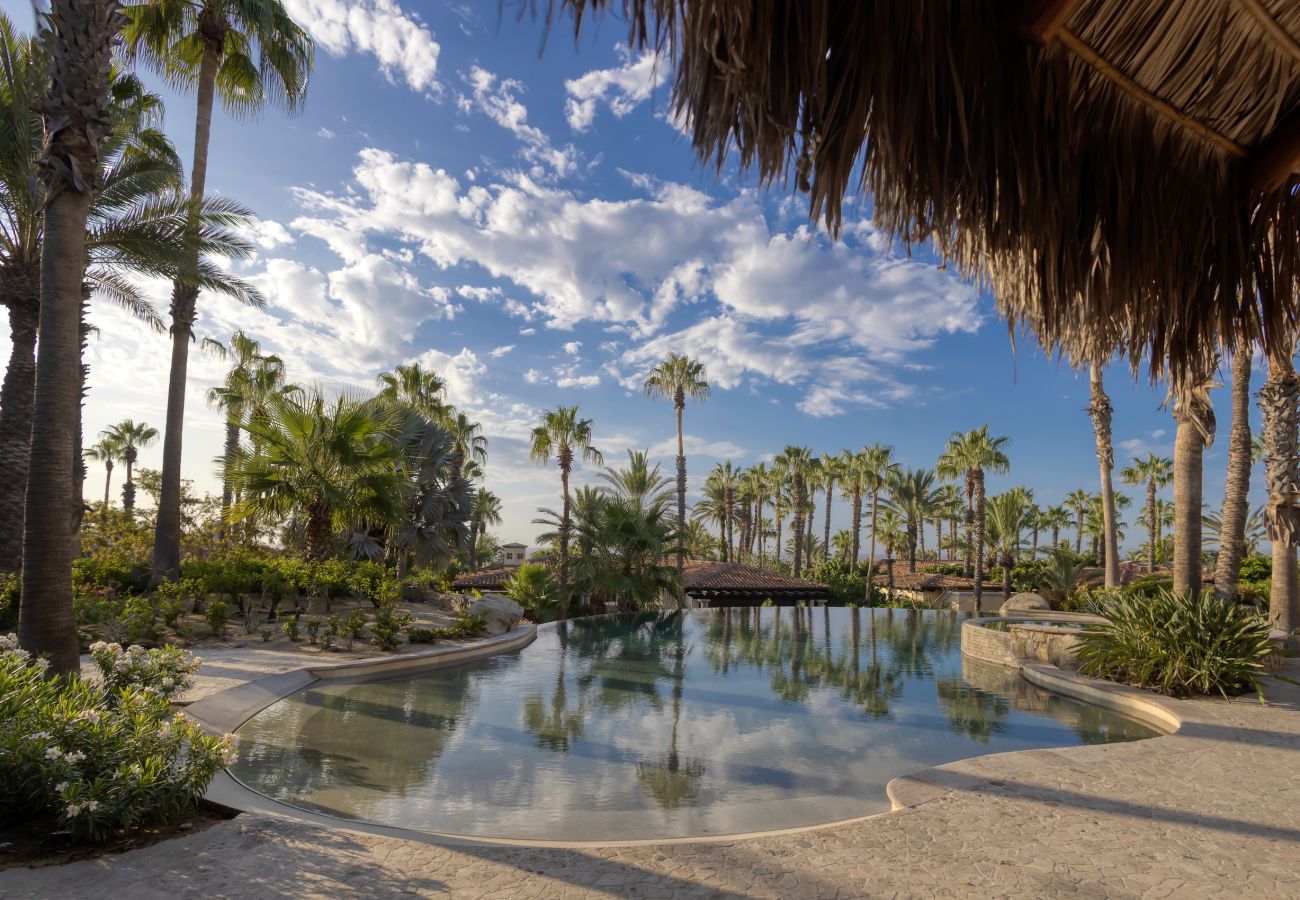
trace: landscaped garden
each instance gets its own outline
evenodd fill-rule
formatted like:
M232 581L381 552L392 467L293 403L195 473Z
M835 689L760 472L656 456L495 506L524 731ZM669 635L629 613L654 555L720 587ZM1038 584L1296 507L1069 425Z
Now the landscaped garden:
M1218 833L1275 888L1291 877L1300 824L1263 786L1295 787L1300 629L1300 377L1295 373L1300 263L1300 73L1257 79L1281 34L1300 60L1300 17L1274 3L1222 15L1244 50L1229 59L1190 37L1180 79L1249 81L1164 98L1116 33L1194 32L1195 3L1134 5L1038 3L1021 13L812 3L782 11L681 0L625 3L626 54L672 69L672 120L698 158L775 185L788 176L830 235L920 249L985 288L1014 337L1086 379L1090 482L1062 484L985 415L923 443L887 414L870 417L870 439L816 440L773 426L771 447L693 441L695 425L748 385L727 356L704 342L649 344L604 366L655 439L635 444L561 389L598 384L569 366L583 342L566 341L552 373L519 373L550 392L540 408L466 387L470 365L442 350L295 366L268 336L269 274L246 268L280 240L247 204L209 192L206 173L224 117L301 112L320 49L339 56L339 35L310 27L295 0L53 0L33 34L0 17L0 297L9 312L11 349L0 404L0 891L84 896L99 865L129 891L176 869L154 843L204 848L191 893L244 895L285 887L231 860L317 861L308 892L339 893L371 853L447 879L400 885L380 866L376 890L552 891L548 877L621 893L704 890L844 894L888 884L892 856L921 846L940 874L924 893L952 887L959 862L995 894L1026 864L1056 867L1016 891L1064 892L1070 863L1050 830L1067 828L1098 892L1157 870L1169 889L1181 859L1215 858ZM164 419L114 408L111 425L86 429L92 311L109 304L168 339L166 379L152 385ZM513 216L502 198L551 195L572 160L506 100L483 100L495 78L476 64L453 99L463 111L477 103L528 147L510 190L409 198L492 230ZM1125 365L1173 415L1173 441L1117 440L1112 393ZM502 288L412 289L398 277L365 294L372 305L442 302L443 325ZM567 80L569 123L580 132L604 102L618 79ZM571 21L581 41L613 3L546 3L545 31ZM160 87L193 101L194 156L182 164ZM346 230L307 216L294 227L350 254L375 225ZM843 380L844 365L820 369L831 404L888 405ZM703 268L692 261L653 292L673 315ZM248 311L221 334L202 334L203 304L219 297ZM1161 782L1180 765L1223 774L1202 811L1194 785ZM200 428L222 435L208 478L182 452ZM659 327L639 313L607 328L610 348ZM360 194L300 190L312 213L337 212ZM220 368L196 423L192 366ZM735 851L618 845L721 837ZM338 272L319 286L330 316L345 317ZM850 223L843 205L860 186L872 199L869 219ZM465 262L431 236L422 250L443 270ZM381 12L421 31L396 5L359 0L352 14ZM411 248L388 249L349 266L403 263ZM1214 389L1232 399L1226 430L1215 423ZM897 361L899 348L875 349L853 366ZM1262 99L1216 107L1215 92ZM171 292L166 315L151 299L159 284ZM1027 861L1010 845L1046 841ZM698 205L680 185L660 198ZM68 877L26 872L67 864ZM541 314L511 299L525 324Z

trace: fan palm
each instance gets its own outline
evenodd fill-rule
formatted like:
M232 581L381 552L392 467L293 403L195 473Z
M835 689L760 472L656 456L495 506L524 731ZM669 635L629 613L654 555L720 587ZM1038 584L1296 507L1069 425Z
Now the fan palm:
M1250 423L1250 384L1253 348L1247 337L1239 336L1233 348L1231 393L1232 399L1231 423L1228 444L1228 458L1224 500L1222 508L1223 527L1220 531L1214 581L1216 596L1226 600L1235 600L1241 562L1245 555L1245 537L1251 476L1253 445Z
M110 506L111 486L111 477L115 463L123 458L121 445L112 437L106 433L101 433L100 439L94 444L83 451L83 455L88 459L103 463L106 474L104 498L105 516Z
M791 542L794 576L798 577L802 574L807 504L807 480L815 464L810 448L788 445L783 450L777 459L783 471L788 473L794 513Z
M870 495L871 506L870 517L871 538L868 565L867 581L870 586L874 569L877 541L876 531L879 512L879 503L880 493L891 473L897 466L893 459L893 448L877 443L862 450L860 463L862 479Z
M682 542L685 554L688 558L698 560L712 560L716 558L718 542L708 531L703 522L698 519L688 521L686 531L682 538Z
M647 451L628 450L628 465L624 468L606 468L599 474L612 496L645 508L655 503L666 504L672 499L672 485L670 479L663 474L658 464L651 465Z
M481 474L481 468L486 464L488 451L488 440L482 433L482 427L480 423L470 420L463 412L448 412L437 421L451 434L458 456L453 462L452 477L459 477L464 466L471 462L477 465Z
M380 373L376 380L383 398L402 405L432 421L441 420L447 410L444 401L445 382L435 373L424 369L419 363L397 365L393 371Z
M278 0L139 0L125 5L127 21L124 31L129 58L142 60L175 87L195 92L197 99L194 152L189 191L196 200L204 195L214 103L218 97L227 111L239 116L256 114L267 105L278 105L294 113L303 105L315 47L306 32L294 22ZM171 308L172 355L169 379L160 500L155 533L154 580L176 576L180 562L180 500L183 426L189 343L192 339L199 286L178 280L173 285Z
M1148 571L1155 571L1159 521L1155 513L1157 498L1157 491L1171 483L1173 479L1173 464L1171 460L1148 453L1145 458L1134 458L1132 464L1121 470L1120 477L1127 484L1146 487L1146 512L1144 518L1149 530L1148 555Z
M989 498L987 506L987 516L989 547L993 558L1000 561L1002 569L1002 585L1004 601L1009 598L1011 591L1011 571L1017 557L1024 548L1023 533L1029 526L1028 514L1029 510L1025 493L1017 488Z
M825 499L823 534L823 547L828 549L831 545L831 525L833 496L835 489L843 486L848 473L842 455L823 455L820 460L821 476Z
M734 561L735 552L734 529L736 514L736 490L739 483L739 473L733 466L730 460L715 464L705 484L712 483L720 496L722 516L720 523L720 546L724 561Z
M1076 534L1075 553L1081 555L1086 513L1092 507L1093 497L1085 489L1074 489L1066 496L1064 506L1075 515Z
M261 452L240 447L231 466L232 484L241 497L230 509L230 521L252 520L274 525L293 517L304 523L309 557L317 561L329 555L335 533L366 523L401 521L404 511L400 478L403 450L394 439L399 423L391 406L344 395L329 400L317 389L300 394L273 395L267 403L266 418L247 421L244 427Z
M603 463L603 456L592 444L592 420L579 417L579 408L575 405L541 413L539 424L533 428L530 437L530 459L545 466L553 457L559 466L562 484L562 509L559 528L560 588L567 591L569 585L569 563L568 554L571 526L571 501L569 485L575 454L579 454L585 461L599 465Z
M985 502L984 495L984 480L986 472L1000 473L1009 471L1010 463L1004 451L1009 438L990 436L988 424L965 433L954 432L939 460L938 469L940 476L948 478L964 477L967 491L968 507L974 515L968 513L974 548L974 610L981 612L984 553Z
M1044 509L1040 517L1040 528L1051 530L1051 546L1053 550L1060 548L1060 534L1061 530L1071 524L1073 520L1069 509L1064 505L1053 505Z
M470 531L476 492L458 464L464 459L453 435L441 422L434 422L416 413L407 411L397 416L397 425L390 439L399 454L397 491L400 514L396 519L385 519L383 497L373 503L374 511L360 518L363 524L378 522L391 536L391 545L397 556L399 574L405 574L408 554L412 555L417 566L446 567L470 542ZM383 481L376 481L375 489L383 490Z
M669 353L648 375L643 389L648 398L661 397L672 400L676 413L677 447L676 467L677 471L677 532L684 532L686 525L686 500L687 470L684 449L683 416L687 398L700 403L708 398L710 389L705 368L702 363L683 354ZM680 574L684 563L683 556L679 553L677 565Z
M647 509L623 500L614 500L602 506L594 521L583 524L581 539L592 549L575 562L575 587L583 593L617 603L625 612L653 606L664 596L680 596L681 578L675 566L663 562L680 551L680 541L666 506L652 503Z
M894 567L894 551L898 545L906 541L905 525L898 512L890 506L884 506L875 517L875 527L873 531L873 538L878 533L886 554L887 584L888 597L892 600L895 590ZM868 579L866 600L871 601L871 581Z
M909 571L915 573L920 532L924 527L928 513L935 500L935 474L933 470L919 468L915 469L894 469L886 484L890 505L901 517L905 526L905 543L909 558Z

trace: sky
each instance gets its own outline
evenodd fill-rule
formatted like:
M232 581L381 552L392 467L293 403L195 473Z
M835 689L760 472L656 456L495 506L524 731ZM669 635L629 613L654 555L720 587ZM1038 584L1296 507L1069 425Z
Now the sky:
M837 243L807 217L806 200L788 183L764 187L729 160L720 169L700 164L668 107L669 68L625 47L623 23L606 18L575 43L566 21L544 43L542 23L492 3L374 0L284 0L287 9L318 43L305 109L291 118L276 110L242 122L217 111L210 150L208 192L237 200L255 212L254 259L229 264L270 300L264 311L201 295L196 334L225 341L240 328L285 360L290 380L331 390L371 391L378 373L415 360L444 377L451 402L481 422L490 443L485 485L504 500L499 540L534 543L538 506L558 506L559 471L529 462L526 437L542 410L575 403L594 423L595 444L612 464L645 447L672 473L676 430L671 403L642 397L645 373L668 351L686 352L704 362L713 391L706 404L687 406L685 426L692 495L715 462L751 465L794 443L828 454L882 441L908 466L932 466L950 433L983 425L1009 438L1010 475L989 477L989 492L1026 484L1041 505L1058 503L1074 488L1098 489L1086 380L1022 339L1013 342L989 295L953 276L925 248L893 249L873 227L867 197L846 204L844 233ZM106 303L95 301L85 431L88 445L100 429L127 417L163 427L170 342ZM1149 451L1172 457L1174 425L1164 389L1117 366L1108 371L1118 466ZM223 420L204 400L226 366L196 347L190 357L183 472L202 490L218 491ZM1205 457L1205 498L1216 510L1222 501L1230 403L1227 388L1213 391L1221 435ZM187 164L192 156L194 101L150 79L166 101L166 128ZM27 0L0 0L20 28L32 27ZM1128 511L1126 548L1142 542L1136 509ZM162 441L141 453L141 466L159 466ZM86 494L102 496L103 470L91 469ZM165 312L169 286L148 283L146 289ZM847 503L836 498L834 528L847 526ZM595 480L596 471L579 465L574 483ZM1264 498L1257 471L1251 503ZM1143 490L1123 487L1140 506Z

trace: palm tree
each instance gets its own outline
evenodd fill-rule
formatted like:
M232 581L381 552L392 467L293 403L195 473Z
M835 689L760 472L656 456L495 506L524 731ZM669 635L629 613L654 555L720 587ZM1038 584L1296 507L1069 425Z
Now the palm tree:
M432 421L439 421L443 419L447 410L444 400L445 383L435 372L425 370L417 363L397 365L393 371L380 373L376 380L380 390L380 396L406 407Z
M479 489L475 495L471 512L471 527L469 547L470 564L471 568L478 568L478 543L480 536L486 533L487 528L500 526L502 522L502 505L499 497L489 490Z
M1075 553L1081 555L1085 521L1085 517L1092 504L1092 495L1082 489L1076 489L1067 494L1064 506L1075 514L1076 533Z
M111 478L115 462L123 459L122 448L119 443L105 432L101 432L100 440L83 451L83 455L88 459L104 464L106 473L104 497L105 517L107 515L110 504Z
M1002 473L1009 471L1010 464L1004 450L1009 440L1006 436L995 437L989 436L989 426L985 425L966 433L954 432L939 460L938 467L941 476L951 478L963 474L967 487L968 508L973 511L974 576L974 608L977 613L981 611L984 555L984 477L986 472Z
M1241 562L1245 555L1245 538L1253 452L1250 422L1250 382L1252 363L1252 345L1246 337L1239 336L1232 351L1232 414L1228 445L1228 466L1214 579L1215 595L1224 600L1236 600Z
M123 488L123 507L129 516L135 507L135 485L133 479L133 468L138 459L138 450L151 446L157 441L158 430L143 423L137 423L132 420L127 419L102 431L103 436L116 443L121 448L121 458L126 466L125 481Z
M252 116L268 105L278 105L293 113L303 106L314 50L310 36L291 19L279 0L138 0L125 6L127 22L124 32L129 56L141 59L176 87L195 90L197 100L193 165L190 181L191 196L196 202L204 196L214 101L219 97L228 113ZM160 496L155 533L153 580L177 577L180 563L180 504L183 425L189 344L193 339L198 286L177 280L173 286L171 310L173 348L170 368Z
M651 465L648 452L628 450L628 466L624 468L607 467L599 475L606 483L606 488L613 497L633 503L643 509L655 503L666 505L672 499L671 480L661 472L659 464Z
M1269 540L1272 546L1272 561L1269 614L1274 627L1289 635L1288 643L1294 646L1300 623L1300 571L1297 566L1297 546L1300 542L1300 508L1295 501L1295 486L1300 483L1300 450L1297 446L1297 411L1295 398L1300 392L1300 376L1296 373L1292 356L1296 338L1292 338L1269 349L1267 380L1256 396L1262 415L1262 438L1268 499L1265 506Z
M1214 410L1209 397L1209 390L1217 385L1208 377L1198 378L1188 376L1171 393L1174 399L1174 415L1177 422L1173 471L1175 501L1173 588L1177 593L1202 589L1201 553L1202 549L1201 518L1203 514L1203 463L1204 449L1213 443L1216 426Z
M704 560L714 560L718 546L718 542L707 530L703 522L698 519L693 519L688 522L686 531L682 538L685 554L689 559Z
M1147 495L1145 518L1149 533L1148 558L1148 572L1154 572L1156 564L1157 533L1159 524L1155 511L1157 491L1171 483L1173 479L1173 464L1171 460L1148 453L1145 458L1134 458L1132 464L1120 471L1121 479L1127 484L1138 486L1145 484Z
M851 502L850 520L851 548L848 558L852 567L856 569L860 553L860 536L862 520L862 508L864 473L864 466L863 462L865 451L859 452L843 450L838 458L842 473L842 484L843 496Z
M875 517L875 528L873 528L873 542L878 530L880 540L885 548L887 568L887 585L888 597L892 600L895 591L894 568L894 551L897 545L906 541L904 524L897 511L886 505ZM868 580L866 601L871 601L871 580Z
M831 545L831 524L833 495L836 488L844 485L847 474L847 470L843 462L842 455L823 455L820 459L820 468L825 497L824 523L823 530L823 546L828 553Z
M720 488L723 501L725 533L724 539L721 543L724 561L734 561L735 555L734 529L736 516L736 490L740 482L740 473L733 466L730 460L715 464L708 478Z
M861 472L863 480L869 492L871 505L870 518L871 537L868 563L867 582L869 591L874 570L877 542L876 529L878 520L880 492L884 487L892 471L898 467L893 460L893 448L878 443L863 449L861 456Z
M793 574L799 578L802 572L807 502L806 481L815 464L810 449L806 447L786 446L779 457L783 467L789 474L794 510L794 519L792 531Z
M1009 599L1011 591L1011 571L1019 554L1024 548L1022 533L1029 527L1028 506L1024 489L1014 489L992 497L988 500L988 532L990 549L994 559L999 560L1002 568L1003 601Z
M452 477L458 477L467 462L472 462L481 467L487 463L488 440L482 433L482 424L470 420L464 413L456 412L442 417L439 423L451 434L458 456L453 463Z
M613 500L602 506L594 521L582 524L584 532L581 537L592 550L575 562L575 588L584 593L618 603L622 610L632 611L652 606L664 595L679 597L681 592L680 576L674 565L664 563L678 551L680 540L666 506L652 503L647 509L622 500Z
M25 506L18 638L23 647L34 654L46 654L53 674L78 671L80 662L72 600L72 546L68 526L75 504L73 474L81 465L77 449L79 437L81 324L87 223L98 178L101 145L110 134L109 90L113 45L122 17L114 0L52 0L48 12L41 19L51 60L49 86L41 106L48 128L37 170L44 203L40 280L40 306L29 467Z
M909 559L909 571L915 574L919 540L931 508L936 501L935 474L933 470L919 468L915 469L894 469L886 485L889 496L889 504L899 515L905 523L907 548Z
M335 534L368 523L394 523L403 519L402 477L403 449L396 439L399 423L388 405L346 396L328 399L317 389L303 395L279 394L269 399L266 419L250 420L243 425L260 452L240 446L231 465L232 484L241 497L230 509L230 521L254 520L276 525L294 516L304 524L309 558L319 561L329 555Z
M1039 524L1042 529L1051 529L1051 547L1053 551L1060 548L1060 531L1072 523L1072 517L1069 509L1064 505L1054 505L1046 508L1041 515Z
M1103 539L1104 583L1107 588L1118 587L1119 581L1118 527L1116 517L1112 476L1114 461L1112 430L1113 407L1103 385L1101 365L1095 362L1090 365L1090 403L1087 411L1093 421L1096 453L1099 467L1104 530Z
M578 405L542 412L538 425L533 428L530 438L530 459L545 466L553 457L559 465L562 484L562 508L559 531L559 561L561 590L567 592L569 585L569 566L568 553L571 525L571 501L569 484L575 453L584 460L600 466L604 462L600 452L592 446L592 420L579 418ZM683 496L679 485L679 498Z
M648 398L661 397L672 400L676 414L677 440L677 533L684 533L686 525L686 500L687 472L684 448L683 415L687 398L700 402L706 400L710 391L705 367L702 363L683 354L669 353L648 375L643 389ZM679 576L684 566L684 556L679 552L677 565Z

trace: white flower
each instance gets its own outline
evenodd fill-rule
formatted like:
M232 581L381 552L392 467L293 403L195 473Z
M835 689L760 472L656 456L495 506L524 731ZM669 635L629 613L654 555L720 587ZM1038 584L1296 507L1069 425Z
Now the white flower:
M82 808L80 804L68 804L65 808L65 814L70 817L78 815Z
M127 670L131 667L131 662L129 658L125 656L120 656L115 661L113 666L114 670L119 672Z
M27 740L38 741L44 741L49 740L51 736L48 732L40 731L31 734L27 736Z
M18 643L16 634L10 633L6 635L0 635L0 651L5 651L17 649Z
M64 761L70 763L76 763L85 759L85 753L78 751L74 751L63 754Z
M90 811L94 811L100 805L99 801L95 800L89 800L82 804L83 809Z
M69 786L69 782L64 781L59 783L55 785L55 790L60 794L66 790Z
M94 642L90 645L89 650L91 654L95 654L108 648L108 646L103 640Z
M44 753L45 758L52 761L62 757L62 751L57 747L47 747Z

